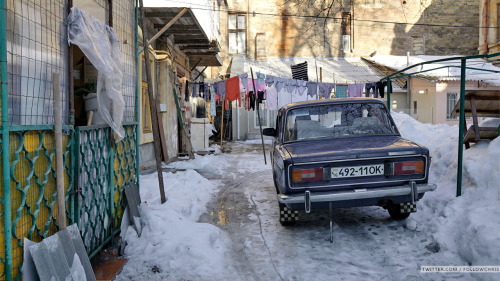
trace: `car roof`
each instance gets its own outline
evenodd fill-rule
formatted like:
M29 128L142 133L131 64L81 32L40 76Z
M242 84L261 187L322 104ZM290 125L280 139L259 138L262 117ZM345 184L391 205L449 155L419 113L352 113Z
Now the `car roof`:
M385 105L384 101L378 100L380 99L370 98L365 98L357 97L355 98L343 98L325 99L306 101L293 103L285 105L285 106L281 108L286 111L287 110L305 106L324 105L342 104L347 103L379 103Z

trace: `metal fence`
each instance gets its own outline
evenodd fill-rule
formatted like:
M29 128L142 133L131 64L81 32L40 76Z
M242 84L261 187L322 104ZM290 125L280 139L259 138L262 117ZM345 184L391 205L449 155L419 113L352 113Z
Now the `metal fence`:
M55 151L52 83L51 79L52 73L60 73L63 102L64 156L66 203L68 223L77 223L90 256L95 255L118 231L126 204L123 189L132 181L138 183L137 100L136 92L135 1L123 0L113 0L112 5L115 30L122 41L121 48L124 65L123 93L126 104L124 117L126 137L116 144L111 137L112 133L110 127L74 127L70 122L69 114L70 110L68 85L70 76L65 22L68 0L0 0L0 85L2 101L1 105L2 119L0 145L2 162L0 173L0 280L20 280L23 257L23 239L27 238L34 241L40 241L59 230L56 220L58 214L55 165ZM93 0L104 8L109 8L105 0Z
M9 112L9 120L11 125L50 125L54 124L53 114L52 73L59 73L61 78L61 94L63 98L63 124L67 124L68 116L68 89L67 84L68 76L67 51L67 37L63 23L66 14L65 9L67 0L6 0L7 7L6 11L7 17L6 29L8 70Z

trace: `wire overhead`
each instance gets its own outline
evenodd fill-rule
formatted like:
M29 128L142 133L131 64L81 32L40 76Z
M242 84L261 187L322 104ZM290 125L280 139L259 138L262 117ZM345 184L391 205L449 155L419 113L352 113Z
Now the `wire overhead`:
M436 27L459 28L470 28L493 29L499 29L499 27L495 27L475 25L452 25L440 24L418 23L411 23L391 21L387 21L368 19L361 19L351 18L352 21L364 22L379 23L387 24L408 25L421 26ZM251 11L250 13L253 15L259 15L275 17L307 18L312 18L324 20L337 20L341 21L342 17L326 16L313 15L283 14L267 13L261 12ZM200 10L204 10L220 12L237 13L242 12L239 10L220 8L215 9L210 6L201 4L196 4L173 0L172 2L189 5L190 9Z

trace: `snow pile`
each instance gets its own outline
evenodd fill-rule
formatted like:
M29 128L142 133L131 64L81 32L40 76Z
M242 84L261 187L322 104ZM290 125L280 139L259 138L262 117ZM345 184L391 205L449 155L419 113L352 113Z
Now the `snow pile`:
M221 273L226 277L228 272L226 256L228 242L225 234L218 228L210 224L197 222L201 214L206 213L206 205L218 188L216 184L204 178L195 171L188 170L184 172L170 173L164 173L165 191L168 196L168 200L165 204L160 203L157 179L157 174L141 176L141 217L143 224L142 236L138 237L134 229L129 227L125 236L127 243L125 250L126 257L130 259L122 272L116 280L137 280L138 276L143 280L202 280L206 276L212 276L215 280L222 279Z
M427 193L419 205L420 211L408 218L408 224L417 224L429 231L435 231L434 237L444 249L448 249L459 254L461 258L471 265L500 265L500 259L500 187L500 137L490 142L481 142L464 151L462 196L456 199L456 182L458 135L458 126L422 124L404 113L393 113L392 115L403 137L416 142L429 148L432 159L430 171L430 182L437 183L438 187L436 191ZM496 276L490 275L481 275L487 280Z
M222 158L226 157L223 155L219 156L219 155L212 154L203 156L195 154L195 159L186 161L180 161L171 163L167 166L172 167L178 169L192 169L203 170L211 173L218 174L222 174L227 168L229 164L225 161L221 161L221 157Z

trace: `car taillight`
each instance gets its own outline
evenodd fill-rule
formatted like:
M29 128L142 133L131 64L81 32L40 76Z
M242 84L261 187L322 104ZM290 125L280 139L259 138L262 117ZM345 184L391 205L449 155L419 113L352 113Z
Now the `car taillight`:
M323 170L322 168L316 168L314 169L294 169L292 172L292 181L295 182L303 182L320 181L324 179L324 175Z
M397 162L393 163L394 167L393 170L393 174L396 175L400 175L419 174L424 173L424 161L413 161L411 162Z

